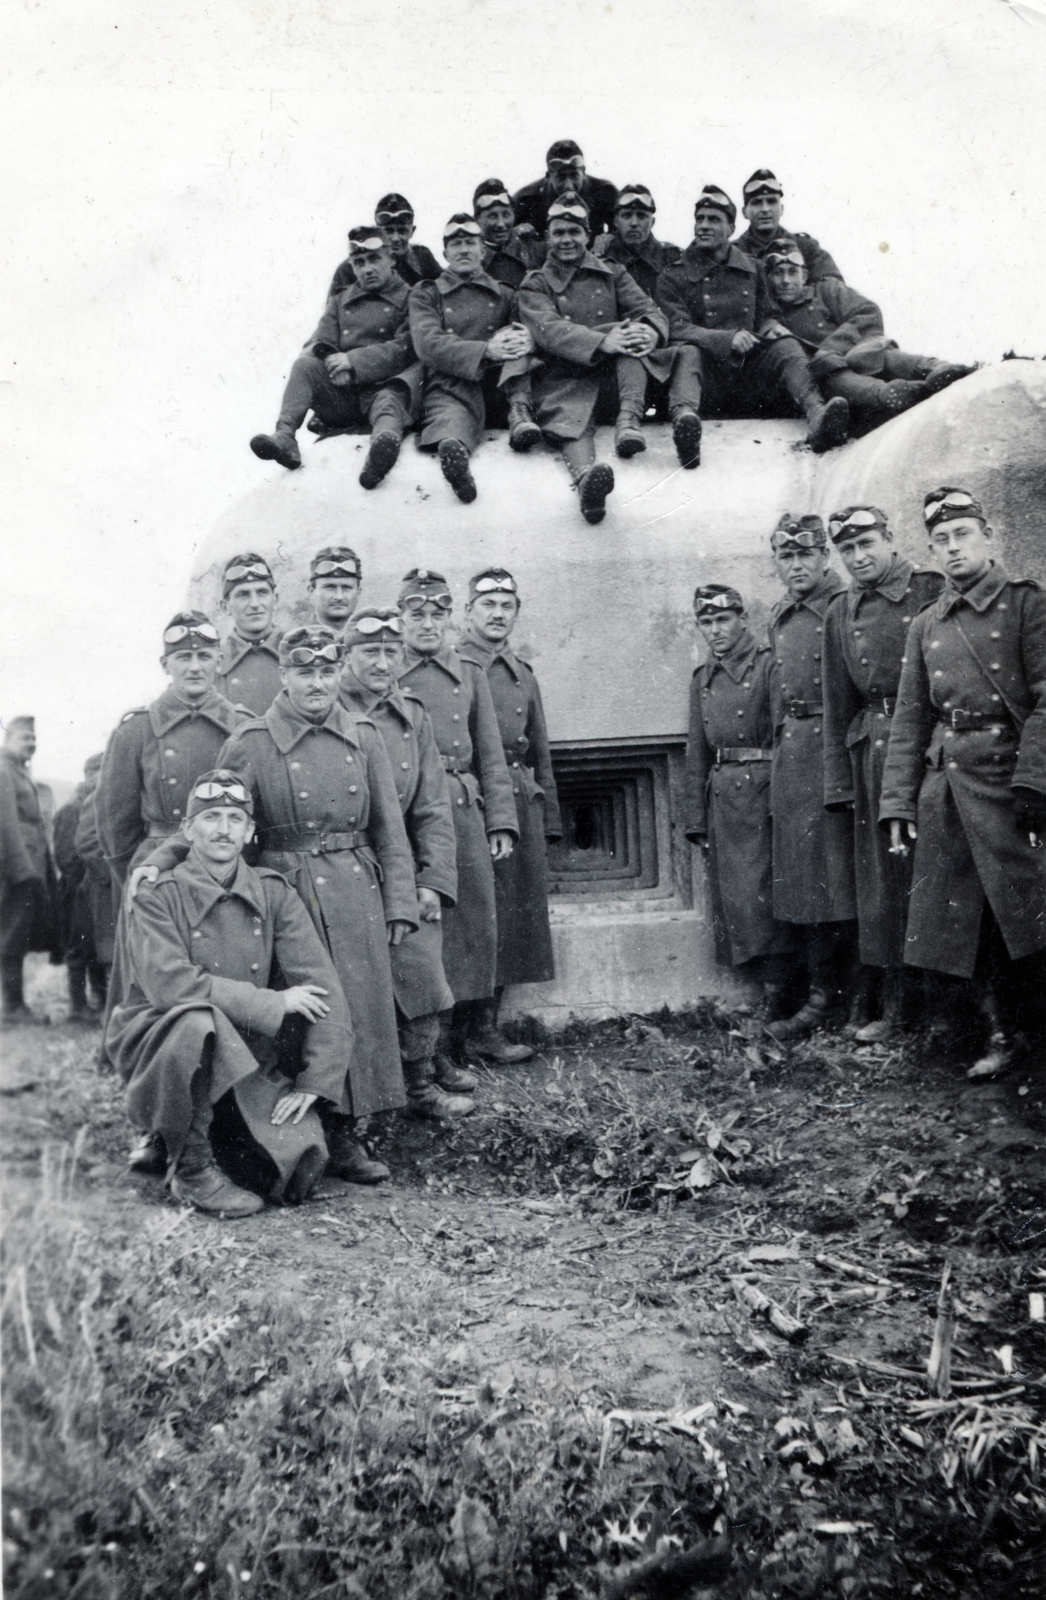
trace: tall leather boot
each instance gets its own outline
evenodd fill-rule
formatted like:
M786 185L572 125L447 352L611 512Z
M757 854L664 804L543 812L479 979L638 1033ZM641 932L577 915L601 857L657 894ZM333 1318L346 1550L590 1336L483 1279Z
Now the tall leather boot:
M691 470L697 468L700 463L702 428L701 420L697 412L688 407L681 407L673 410L671 419L673 440L680 464L684 469Z
M87 993L86 972L84 968L72 968L67 965L67 985L69 1000L68 1022L84 1024L91 1026L98 1025L99 1018L87 1003Z
M967 1071L967 1078L974 1081L991 1079L1003 1074L1017 1062L1023 1053L1022 1045L1004 1014L993 988L989 984L983 998L983 1010L989 1022L990 1032L986 1049Z
M807 1000L801 1008L790 1018L769 1025L769 1030L777 1040L787 1041L804 1039L824 1025L828 1017L831 998L828 992L811 987Z
M2 995L2 1008L0 1012L0 1028L34 1023L40 1020L25 1004L23 984L23 956L5 958L0 964L0 991Z
M467 504L473 502L477 496L476 484L469 468L470 452L460 439L443 439L438 446L438 457L443 475L460 501Z
M356 1119L324 1107L319 1112L329 1150L327 1172L346 1181L363 1185L374 1185L391 1177L389 1168L372 1156L357 1133Z
M437 1084L435 1064L431 1058L401 1063L407 1095L407 1109L415 1116L430 1120L449 1120L469 1115L475 1108L475 1101L466 1095L448 1093Z
M402 435L387 427L373 434L364 466L359 475L359 483L364 489L371 490L377 487L395 464L398 459Z
M532 1058L534 1051L526 1045L509 1043L498 1031L496 1023L500 994L473 1002L473 1021L469 1033L466 1047L468 1052L496 1065L513 1065Z
M468 1094L477 1087L478 1080L475 1074L460 1064L465 1052L469 1015L466 1002L454 1011L440 1014L439 1033L434 1058L435 1080L439 1087L451 1094Z
M508 410L509 447L516 453L525 453L541 440L542 432L534 417L530 401L526 399L519 398L510 400Z
M258 1195L240 1188L225 1177L215 1162L209 1138L211 1107L208 1102L196 1104L191 1125L183 1147L168 1181L169 1188L174 1197L208 1214L229 1218L237 1218L252 1215L264 1209L264 1201Z
M895 1039L905 1031L904 999L905 995L905 976L902 968L882 968L882 1000L880 1017L858 1029L854 1036L855 1042L863 1044L884 1042Z
M646 450L646 440L642 431L642 416L637 414L632 409L623 406L618 413L615 426L615 447L617 455L623 459L627 459Z
M807 441L813 453L823 453L846 442L850 435L850 414L848 402L838 395L827 402L823 401L818 390L811 388L803 398L802 407L808 423Z
M766 981L762 985L762 996L755 1013L756 1020L768 1024L777 1022L785 1017L788 987L787 983Z

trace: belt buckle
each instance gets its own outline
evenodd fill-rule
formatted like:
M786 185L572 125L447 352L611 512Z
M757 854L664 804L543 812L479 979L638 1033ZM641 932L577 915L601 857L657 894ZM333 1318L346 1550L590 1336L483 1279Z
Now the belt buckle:
M795 719L801 719L805 714L805 710L806 704L805 700L793 699L789 704L789 714Z
M715 762L716 768L722 765L722 754L721 747L716 747Z
M959 708L953 708L949 716L949 724L952 730L961 732L962 726L961 718L963 714Z

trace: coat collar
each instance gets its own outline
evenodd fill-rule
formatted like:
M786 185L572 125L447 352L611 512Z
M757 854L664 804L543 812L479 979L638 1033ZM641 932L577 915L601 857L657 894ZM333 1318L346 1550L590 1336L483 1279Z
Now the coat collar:
M358 749L361 743L356 729L361 718L350 713L337 700L322 724L313 724L295 710L286 691L282 690L276 697L262 719L281 754L287 755L313 728L318 727Z
M504 287L494 279L484 270L471 279L463 279L449 267L442 271L436 281L436 286L442 295L448 295L456 291L472 288L479 288L500 298L505 292Z
M750 630L746 627L730 651L723 658L717 658L711 653L706 661L707 677L710 682L717 670L724 670L735 683L742 681L749 670L760 647Z
M737 248L744 254L760 259L766 254L776 239L786 239L797 244L797 236L780 226L767 240L763 241L757 237L750 226L735 242Z
M231 885L223 886L191 855L172 869L172 875L179 888L181 899L191 926L196 927L202 922L221 898L232 895L243 901L260 917L266 917L266 904L263 886L257 873L240 856L236 874Z
M829 569L815 590L801 600L794 599L790 594L786 594L774 607L771 613L771 623L777 623L783 620L792 612L796 612L805 607L815 613L818 617L823 618L829 602L835 594L840 593L844 588L842 580L834 570Z
M212 688L202 702L194 706L188 705L175 694L172 688L168 688L160 697L149 706L148 712L153 732L157 738L163 738L174 726L195 716L203 717L224 731L232 733L241 719L231 702Z
M855 617L863 601L880 594L893 603L901 602L907 593L914 570L913 564L905 558L895 554L893 562L883 582L871 587L865 587L854 584L846 591L847 619Z
M682 253L688 279L699 281L716 270L727 270L741 272L748 276L756 276L758 269L756 263L733 244L730 245L727 257L721 262L709 262L699 254L695 243L691 242Z
M565 266L549 255L541 270L556 291L562 293L568 288L576 275L582 272L594 272L607 277L613 276L610 266L604 261L599 259L591 251L586 250L580 262L573 266Z
M987 573L970 589L962 593L949 582L942 594L939 603L941 616L946 617L966 603L979 613L984 612L1009 582L1008 574L1000 563L993 562Z
M451 646L444 644L436 654L427 656L413 650L410 645L406 645L404 673L400 676L405 677L418 667L428 663L439 666L459 685L463 682L463 675L455 652Z
M480 639L468 635L459 640L456 651L463 660L471 660L486 671L495 660L501 661L517 684L523 679L519 660L507 645L499 649Z
M342 704L354 715L369 718L380 708L387 708L395 714L405 726L413 726L403 690L395 683L386 693L376 696L369 691L356 679L349 679L347 675L342 680L340 695Z
M24 776L28 777L28 761L24 760L16 755L13 751L0 747L0 757L16 771Z
M253 650L268 653L278 662L279 656L279 644L281 633L274 628L262 638L255 640L246 640L233 631L225 641L226 656L222 671L230 671Z
M387 285L379 290L366 290L355 280L343 293L342 298L343 304L366 299L383 299L399 309L403 308L406 304L409 293L409 287L397 273Z

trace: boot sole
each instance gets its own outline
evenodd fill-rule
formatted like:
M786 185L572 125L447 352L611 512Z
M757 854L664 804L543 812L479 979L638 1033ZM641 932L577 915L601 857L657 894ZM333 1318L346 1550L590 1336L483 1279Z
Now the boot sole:
M288 470L299 470L302 464L300 458L291 455L277 444L270 436L259 435L253 437L250 442L250 448L259 459L267 461L274 460Z
M469 470L469 456L463 445L456 441L449 441L440 446L439 453L440 466L445 478L460 501L467 504L472 503L477 498L477 490L475 482Z
M524 426L520 426L514 433L510 433L510 448L517 453L526 453L541 440L542 436L541 430L535 423Z
M816 434L810 441L811 450L815 453L824 453L846 442L849 436L850 425L849 408L844 398L838 396L828 401Z
M589 469L582 484L580 495L580 504L582 515L588 523L595 525L602 521L605 515L605 499L614 490L615 482L612 467L603 463L598 463Z
M359 476L359 483L365 489L369 490L378 486L396 463L400 450L400 439L390 433L386 433L378 436L372 441L364 467Z
M700 463L702 429L700 419L696 416L679 419L673 426L673 440L681 467L687 470L692 470L698 467Z
M646 439L627 436L615 442L616 453L619 458L628 459L647 450Z

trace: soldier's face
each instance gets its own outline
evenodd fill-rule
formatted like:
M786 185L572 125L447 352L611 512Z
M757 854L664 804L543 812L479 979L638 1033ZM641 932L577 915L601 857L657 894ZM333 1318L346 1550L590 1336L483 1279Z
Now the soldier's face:
M479 637L490 643L499 644L505 641L512 632L519 610L519 602L515 595L507 593L480 594L465 608L472 628Z
M359 578L339 576L316 578L312 584L313 605L317 621L336 632L340 631L355 610L360 588Z
M387 640L353 645L348 654L347 661L348 667L362 685L372 692L380 694L386 692L398 679L403 664L404 650L401 644Z
M635 248L643 244L651 234L654 220L652 213L641 207L624 207L615 213L615 228L624 243L631 248Z
M893 561L894 549L892 538L882 530L873 528L836 544L836 548L847 571L861 586L874 586L885 576Z
M333 704L337 695L340 673L338 664L320 659L307 666L288 666L280 670L280 679L295 710L311 720L322 720Z
M778 196L767 194L754 197L743 208L743 214L748 220L756 234L763 237L773 237L778 227L783 210L783 200Z
M418 653L425 655L435 655L442 645L450 619L450 613L439 606L433 601L426 601L421 604L407 607L403 610L404 635L407 644Z
M570 265L582 260L587 244L587 233L578 221L567 218L555 218L549 223L547 231L548 254L564 265Z
M460 234L448 238L444 244L444 254L449 267L463 278L473 277L481 270L483 244L481 236L471 234Z
M480 226L483 240L487 245L498 247L508 242L514 223L514 213L511 207L499 203L482 208L477 214L477 220Z
M820 548L776 551L774 558L778 573L787 590L794 598L801 599L811 593L823 579L827 566L827 552Z
M161 664L168 675L173 689L184 700L202 699L214 683L219 657L217 649L207 647L173 650L161 659Z
M387 245L379 249L369 250L350 249L350 259L357 281L362 288L370 292L381 291L395 276L395 261L391 247Z
M191 853L209 867L224 867L237 858L254 834L254 822L246 811L237 806L215 806L183 820L183 831L191 846Z
M385 223L381 225L388 240L391 253L393 260L401 258L407 250L411 239L415 231L415 224L411 221L405 221L401 223Z
M222 609L232 617L236 632L245 639L261 638L270 630L276 597L275 589L268 582L260 581L237 584L222 601Z
M703 207L695 214L694 231L694 239L700 249L707 251L716 251L728 242L731 231L729 220L724 212L714 207Z
M35 753L37 745L35 734L29 727L18 726L7 732L4 742L4 747L9 750L20 761L29 761Z
M716 612L705 612L697 617L697 625L711 651L717 658L726 654L739 639L745 627L745 615L732 609Z
M578 157L567 160L552 162L547 169L547 180L555 194L561 194L571 189L580 189L586 176L584 164Z
M975 581L985 574L992 563L994 552L991 528L976 517L962 517L946 523L939 523L930 534L930 547L934 560L947 577L962 584Z
M768 275L770 285L777 300L784 305L796 303L800 297L807 281L806 269L793 262L781 262L772 269Z

